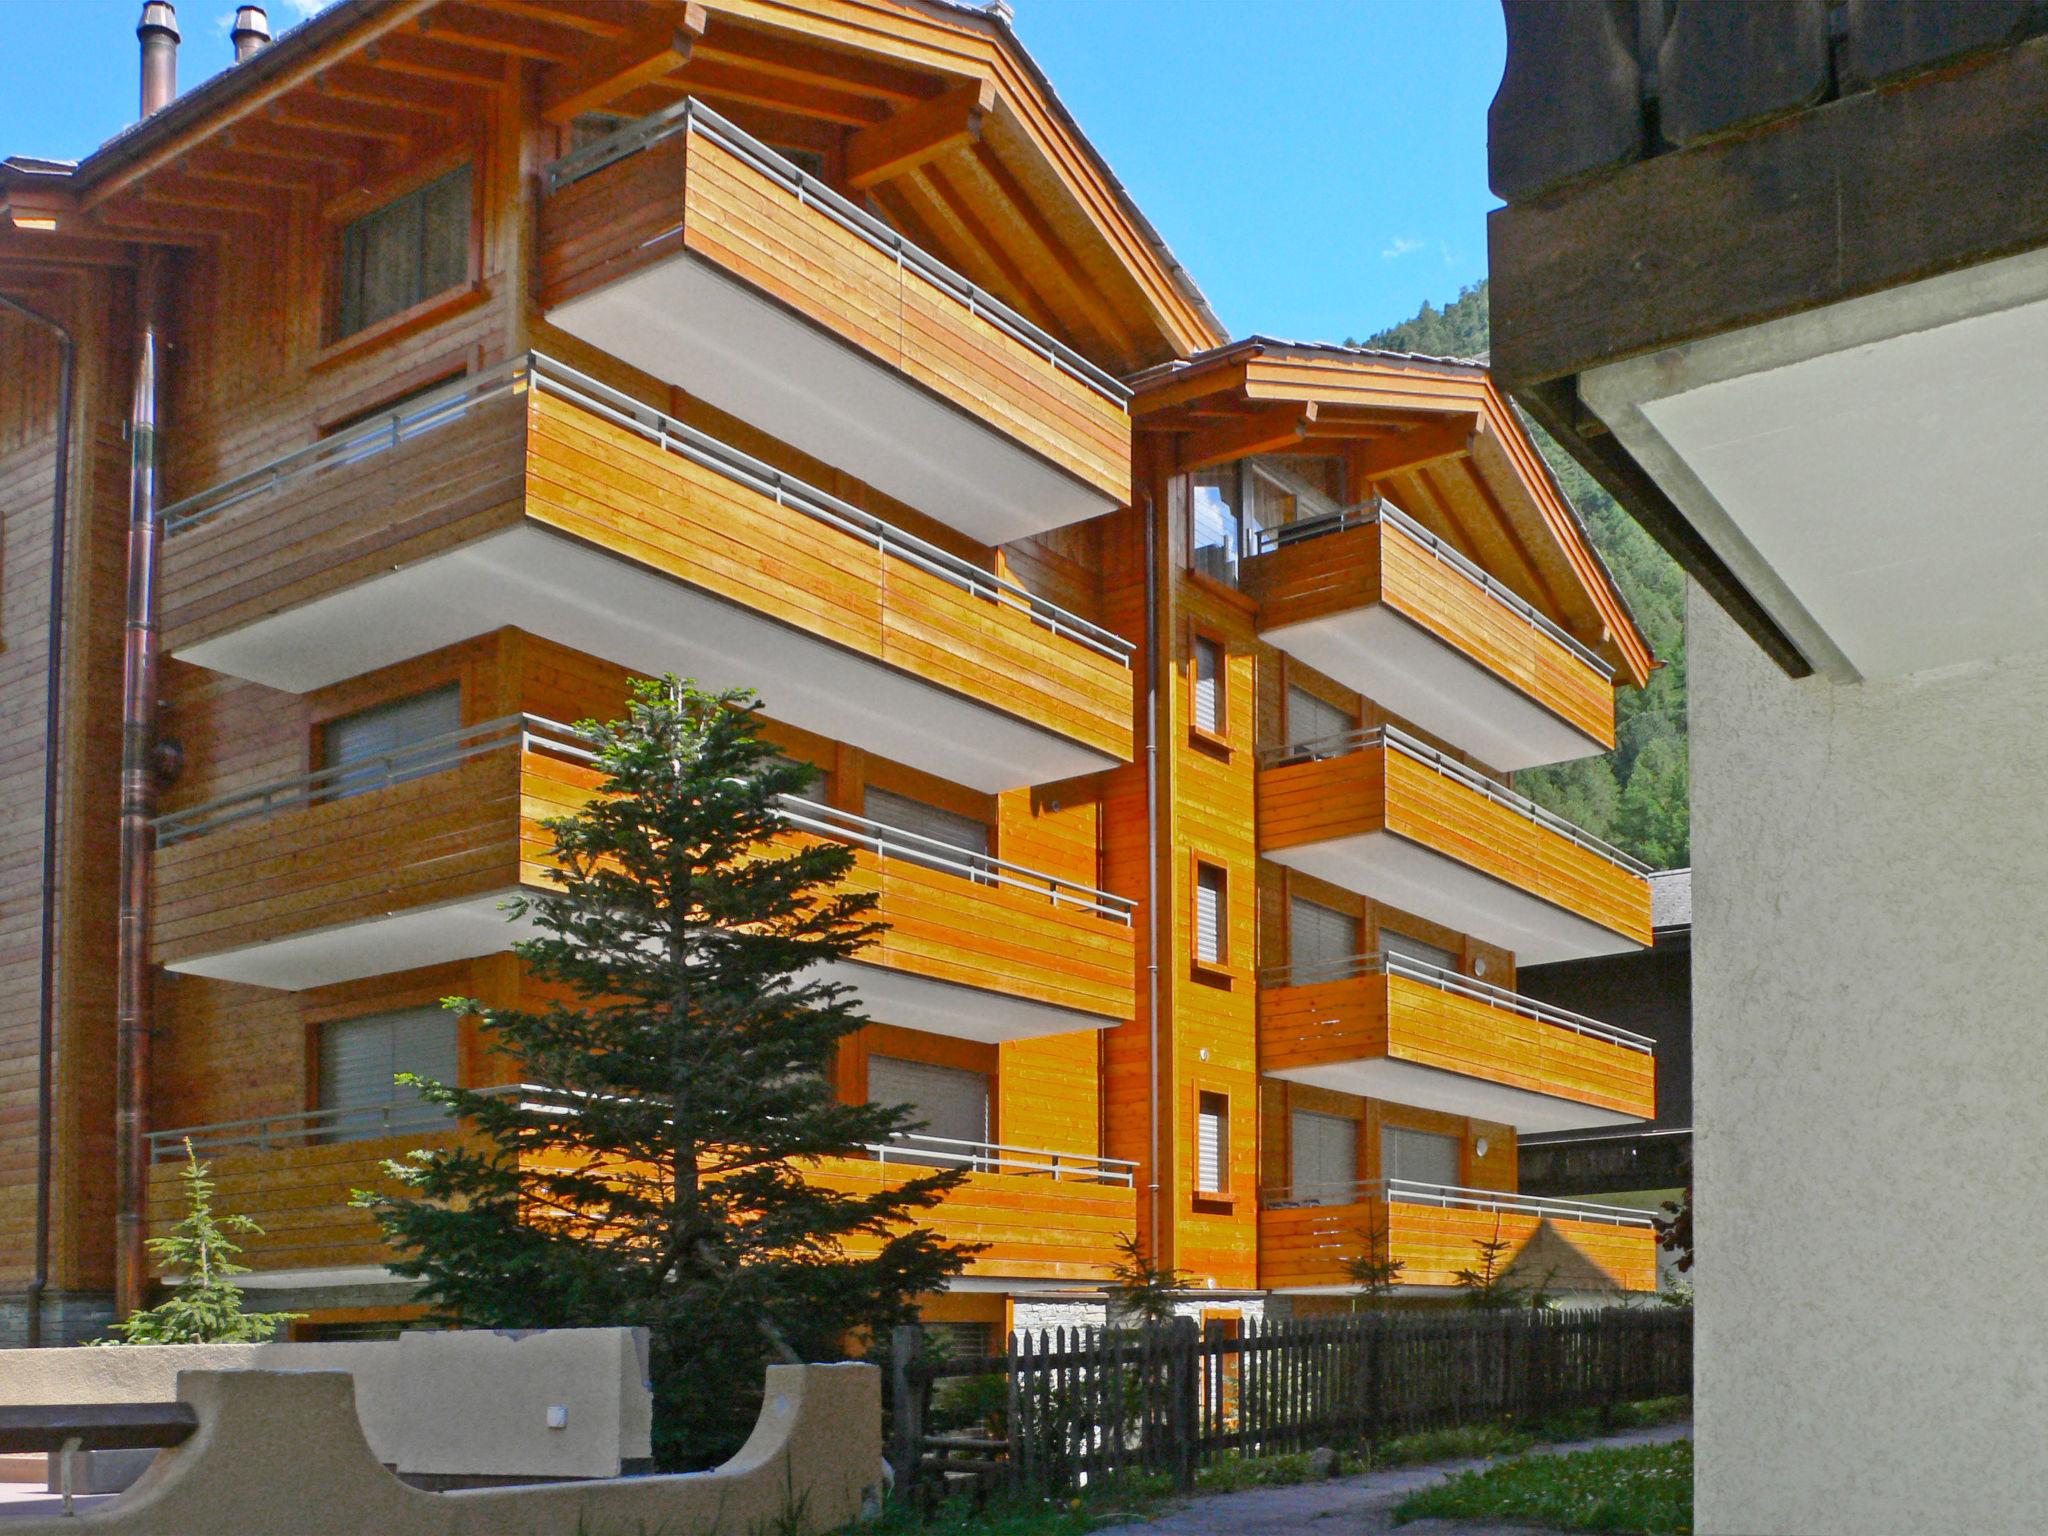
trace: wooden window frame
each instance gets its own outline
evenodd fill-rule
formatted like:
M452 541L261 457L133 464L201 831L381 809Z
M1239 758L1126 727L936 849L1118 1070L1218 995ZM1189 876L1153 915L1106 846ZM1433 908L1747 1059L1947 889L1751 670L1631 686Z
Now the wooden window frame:
M1238 1193L1233 1186L1232 1162L1237 1136L1236 1095L1228 1088L1212 1080L1198 1079L1190 1084L1191 1103L1190 1178L1191 1201L1195 1209L1213 1214L1229 1214L1238 1205ZM1218 1167L1221 1187L1215 1190L1200 1189L1200 1129L1203 1101L1208 1098L1221 1099L1223 1108L1222 1121L1223 1134Z
M1228 761L1233 751L1231 739L1235 716L1230 695L1230 649L1226 637L1214 627L1192 619L1188 623L1186 682L1186 697L1189 741L1192 746ZM1217 699L1217 728L1212 730L1199 725L1197 711L1201 650L1203 644L1214 644L1218 654Z
M1234 984L1237 968L1233 962L1229 928L1232 908L1232 884L1230 867L1224 860L1192 851L1189 857L1189 957L1191 978L1197 981L1227 989ZM1219 956L1213 960L1203 958L1199 951L1201 878L1204 870L1212 870L1222 877L1222 900L1218 926Z
M468 142L448 148L393 175L334 198L321 211L320 255L322 282L318 347L312 367L320 369L399 335L408 334L480 304L490 296L482 277L488 157L485 144ZM471 171L470 224L466 246L465 273L461 281L345 336L339 333L344 230L350 225L467 164Z

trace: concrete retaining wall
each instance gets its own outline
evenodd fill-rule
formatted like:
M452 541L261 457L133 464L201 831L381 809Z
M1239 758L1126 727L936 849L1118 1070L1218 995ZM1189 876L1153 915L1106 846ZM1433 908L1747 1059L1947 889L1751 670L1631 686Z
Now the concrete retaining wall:
M562 1329L524 1333L456 1330L408 1332L391 1341L274 1344L88 1347L12 1352L0 1364L0 1404L19 1405L171 1400L181 1375L190 1371L341 1371L354 1379L353 1399L371 1455L401 1473L433 1476L614 1477L650 1456L651 1410L644 1332L631 1329Z

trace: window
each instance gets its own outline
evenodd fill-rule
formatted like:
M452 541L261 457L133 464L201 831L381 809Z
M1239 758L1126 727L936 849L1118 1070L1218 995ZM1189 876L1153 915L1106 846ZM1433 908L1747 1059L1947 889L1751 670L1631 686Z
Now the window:
M335 1141L363 1139L431 1125L447 1117L444 1110L419 1100L414 1091L394 1082L398 1072L414 1073L447 1084L459 1079L458 1017L436 1005L329 1023L319 1031L318 1108L329 1113L324 1138Z
M471 238L472 167L464 165L344 225L341 240L337 338L347 337L467 281Z
M339 798L438 772L456 761L457 744L449 743L441 750L416 751L420 744L460 730L460 685L453 684L378 705L328 720L320 728L320 768L341 771L328 782L327 798ZM394 754L407 754L393 763Z
M1359 920L1342 911L1297 896L1289 902L1289 959L1292 985L1340 979L1347 963L1358 953Z
M889 1152L890 1159L947 1166L972 1165L974 1152L988 1143L989 1081L984 1073L873 1054L867 1059L868 1095L870 1103L900 1105L910 1109L919 1126L907 1134L962 1145L922 1146L915 1142L908 1153Z
M1347 1117L1297 1110L1290 1115L1290 1179L1292 1200L1298 1204L1328 1205L1349 1203L1356 1198L1358 1145L1357 1122Z
M960 872L959 865L985 869L989 851L989 829L986 823L901 794L870 788L865 791L864 814L872 821L958 851L954 854L910 840L890 845L889 854L926 866Z
M1194 922L1194 958L1202 964L1220 966L1228 964L1228 920L1227 875L1224 869L1210 864L1196 864Z
M568 152L573 153L605 140L634 121L630 115L603 111L589 111L575 115L570 121Z
M1211 736L1223 736L1227 723L1227 679L1224 647L1221 641L1211 636L1196 634L1192 643L1192 723L1196 730Z
M1196 1193L1201 1194L1221 1194L1228 1190L1229 1142L1229 1104L1227 1094L1205 1091L1198 1094L1197 1117L1197 1170Z
M1384 956L1391 956L1454 973L1458 970L1458 957L1451 951L1381 926L1378 941L1380 953Z
M1342 463L1333 456L1305 455L1260 455L1243 462L1246 490L1241 503L1249 508L1249 523L1262 533L1257 546L1268 547L1329 530L1342 509Z
M1241 537L1241 518L1239 508L1241 470L1234 464L1194 474L1191 487L1191 561L1196 572L1235 585Z
M1291 751L1312 744L1324 743L1352 732L1357 722L1351 713L1296 685L1290 685L1287 692L1287 744Z
M1461 1182L1461 1143L1458 1137L1388 1126L1381 1129L1381 1174L1383 1179L1395 1179L1436 1186L1457 1187Z
M956 1321L922 1323L926 1340L945 1360L975 1360L987 1358L996 1352L993 1345L994 1326L986 1322Z

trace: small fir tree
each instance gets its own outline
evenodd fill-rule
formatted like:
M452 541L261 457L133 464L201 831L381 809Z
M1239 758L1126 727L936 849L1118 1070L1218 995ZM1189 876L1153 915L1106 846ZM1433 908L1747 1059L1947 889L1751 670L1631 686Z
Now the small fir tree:
M189 1138L185 1140L187 1163L180 1176L187 1212L166 1236L148 1240L148 1249L166 1271L179 1275L166 1299L111 1326L121 1344L162 1344L264 1342L273 1338L282 1326L304 1315L296 1313L251 1313L243 1311L243 1292L229 1277L249 1270L235 1259L243 1250L228 1234L260 1236L263 1230L247 1215L213 1211L214 1186L208 1165L198 1159Z
M1474 1239L1477 1265L1455 1271L1452 1282L1462 1294L1460 1300L1465 1306L1485 1310L1511 1310L1524 1306L1529 1289L1516 1274L1511 1253L1512 1241L1502 1236L1497 1216L1494 1234L1491 1239Z
M1392 1257L1387 1220L1383 1209L1375 1207L1368 1225L1358 1229L1361 1247L1358 1253L1342 1261L1342 1267L1357 1289L1351 1300L1351 1311L1384 1309L1394 1293L1405 1269L1405 1261Z
M1119 1257L1111 1266L1111 1283L1106 1287L1112 1319L1140 1325L1158 1325L1170 1322L1176 1317L1176 1297L1192 1288L1192 1277L1174 1268L1158 1266L1145 1252L1135 1234L1125 1234L1118 1242Z
M532 1091L506 1098L421 1082L422 1092L470 1121L475 1138L391 1165L410 1197L363 1196L401 1257L396 1264L450 1320L481 1327L639 1325L650 1331L657 1461L667 1469L709 1465L737 1450L757 1415L765 1363L831 1358L914 1317L913 1297L942 1288L973 1250L947 1246L908 1221L965 1175L949 1169L860 1194L806 1176L817 1158L854 1153L912 1126L903 1107L840 1102L829 1074L840 1041L864 1023L847 986L817 979L817 966L850 958L880 932L870 915L877 897L840 887L855 858L841 843L777 844L780 797L805 790L815 773L763 742L751 693L708 694L672 677L636 684L623 721L584 724L602 783L580 813L550 820L559 891L512 902L541 933L514 946L531 976L562 995L533 1012L450 998L448 1007L475 1013Z

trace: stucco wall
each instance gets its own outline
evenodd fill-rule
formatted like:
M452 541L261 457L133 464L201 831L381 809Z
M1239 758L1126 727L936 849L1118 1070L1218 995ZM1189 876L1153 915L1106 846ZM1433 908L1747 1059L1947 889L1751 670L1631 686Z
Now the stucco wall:
M2039 1533L2048 1500L2048 1331L2039 1324L2039 1292L2048 1268L2048 1135L2048 655L1872 685L1788 681L1697 592L1689 605L1692 732L1697 1242L1713 1282L1701 1290L1697 1341L1698 1527L1704 1536L1920 1536L1924 1532Z
M170 1401L180 1372L195 1370L347 1371L354 1379L353 1397L366 1441L377 1459L405 1474L605 1478L650 1456L651 1407L643 1333L620 1328L549 1330L525 1333L423 1330L380 1342L88 1347L11 1352L0 1366L0 1405ZM549 1425L550 1409L560 1409L561 1427Z

